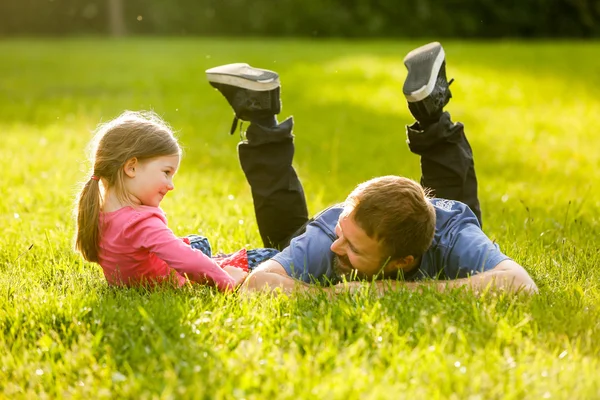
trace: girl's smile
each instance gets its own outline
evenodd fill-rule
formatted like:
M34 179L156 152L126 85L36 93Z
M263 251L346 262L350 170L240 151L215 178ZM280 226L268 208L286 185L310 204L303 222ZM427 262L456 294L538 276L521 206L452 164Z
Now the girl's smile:
M125 166L125 172L128 178L125 182L125 187L132 200L135 204L158 207L160 203L169 191L174 190L173 178L179 166L180 159L179 155L174 155L170 156L163 156L141 161L134 159L127 162Z

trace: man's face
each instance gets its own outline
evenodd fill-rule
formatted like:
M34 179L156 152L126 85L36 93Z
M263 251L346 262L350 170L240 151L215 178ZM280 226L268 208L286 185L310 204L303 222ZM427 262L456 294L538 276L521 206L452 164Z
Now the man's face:
M352 276L362 279L369 279L380 272L383 266L383 254L380 243L366 234L364 230L360 228L354 220L352 212L343 212L335 229L337 237L338 237L330 247L331 251L336 254L333 265L334 271L338 276L346 276L348 280Z

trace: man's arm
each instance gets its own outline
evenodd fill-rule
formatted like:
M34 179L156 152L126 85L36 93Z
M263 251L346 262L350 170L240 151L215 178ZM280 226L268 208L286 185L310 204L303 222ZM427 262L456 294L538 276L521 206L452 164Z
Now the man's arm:
M522 266L511 260L504 260L497 265L492 269L485 272L479 273L467 278L452 280L433 280L418 282L395 281L391 280L378 281L374 282L378 293L382 294L389 290L397 290L402 288L406 288L412 290L418 290L422 288L433 288L439 291L461 287L468 287L477 292L488 288L503 290L513 293L520 292L531 294L538 293L537 286ZM336 287L346 287L350 290L355 290L359 287L358 282L337 284Z
M492 269L466 278L453 280L435 281L412 282L389 280L373 282L380 295L389 290L409 289L414 290L430 287L440 291L461 287L469 287L475 291L481 291L488 287L512 292L537 293L537 287L523 267L511 260L504 260ZM269 259L249 275L243 286L246 290L252 291L281 289L284 293L289 293L295 290L303 291L316 290L323 290L333 292L341 292L347 290L354 291L362 286L362 282L354 282L342 283L329 288L321 288L313 286L289 277L281 264Z

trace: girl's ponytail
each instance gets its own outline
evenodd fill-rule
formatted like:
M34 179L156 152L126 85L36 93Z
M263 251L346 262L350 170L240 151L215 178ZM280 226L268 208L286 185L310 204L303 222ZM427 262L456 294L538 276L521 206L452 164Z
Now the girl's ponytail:
M76 245L76 249L80 251L85 260L92 262L99 262L99 237L100 233L99 224L99 220L101 205L101 193L100 182L96 176L92 176L85 184L80 193L78 200Z

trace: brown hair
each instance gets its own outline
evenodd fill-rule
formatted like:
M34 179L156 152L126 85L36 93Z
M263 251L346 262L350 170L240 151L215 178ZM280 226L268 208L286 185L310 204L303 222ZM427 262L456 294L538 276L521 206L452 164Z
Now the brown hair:
M113 120L98 127L92 144L91 155L92 170L91 174L95 179L90 178L84 183L77 200L76 213L77 226L75 247L87 261L99 262L99 246L100 234L99 219L105 190L113 190L120 201L126 204L130 203L129 199L124 190L124 171L123 167L127 161L135 157L140 161L162 156L181 155L181 149L171 129L162 119L152 112L138 112L126 111Z
M436 216L434 206L428 201L428 192L421 187L417 182L407 178L396 176L385 176L375 178L358 185L348 197L346 201L346 205L353 216L354 221L364 230L367 235L381 243L384 257L393 260L399 259L411 255L416 258L424 254L431 244L435 231Z

